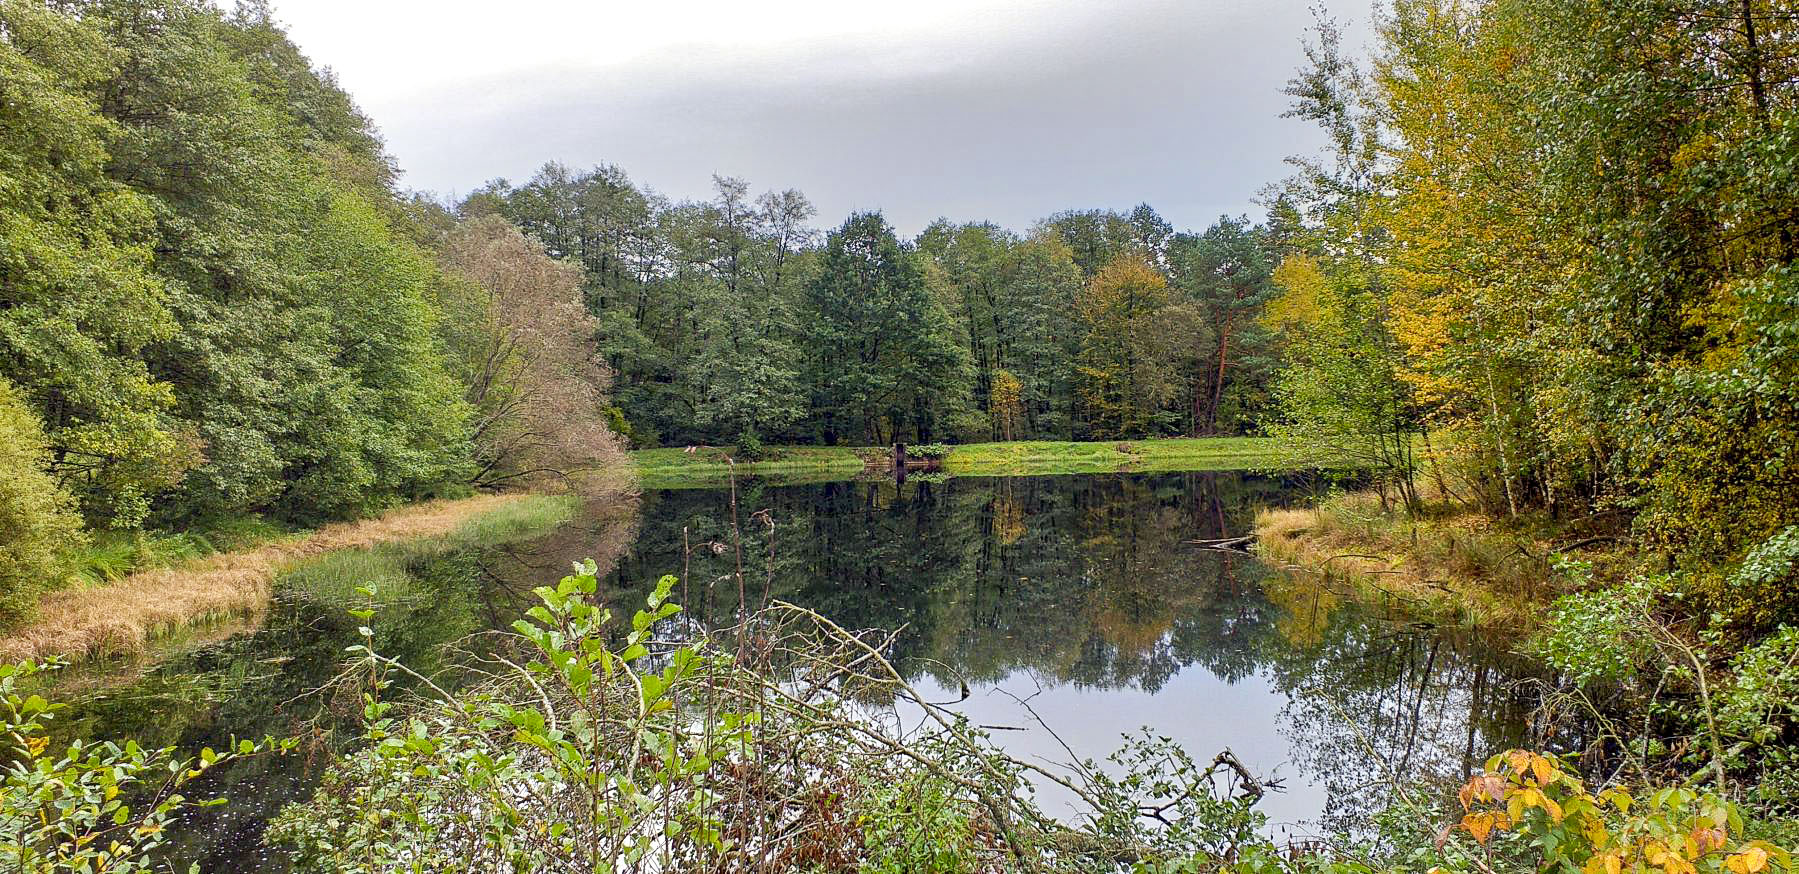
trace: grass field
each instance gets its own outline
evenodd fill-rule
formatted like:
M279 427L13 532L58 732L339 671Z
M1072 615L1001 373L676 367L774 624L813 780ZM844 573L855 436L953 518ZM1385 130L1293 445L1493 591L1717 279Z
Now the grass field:
M1087 442L1022 441L955 445L942 463L942 471L953 476L1023 476L1094 473L1272 469L1281 466L1280 446L1271 438L1180 438ZM867 470L872 459L880 470L890 451L885 447L769 447L759 461L735 463L735 473L791 484L849 479ZM715 487L727 483L733 470L728 448L702 447L690 453L681 448L632 451L641 487L650 489Z
M1280 445L1271 438L1238 437L1230 438L1171 438L1122 441L1084 442L1027 441L957 445L943 462L943 470L953 476L1015 476L1122 472L1161 472L1270 469L1280 466Z
M863 450L847 447L769 447L764 450L764 457L754 462L737 461L734 466L737 476L753 476L794 483L851 479L867 467L863 452L879 454L884 450ZM641 487L649 489L714 487L728 483L733 470L730 448L701 446L689 454L683 447L631 451Z

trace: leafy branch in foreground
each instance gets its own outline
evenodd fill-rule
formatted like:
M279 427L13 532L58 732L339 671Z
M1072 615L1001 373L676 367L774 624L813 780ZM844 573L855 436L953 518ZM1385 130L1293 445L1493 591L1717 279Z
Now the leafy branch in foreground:
M1194 856L1229 858L1263 823L1248 799L1218 797L1216 783L1165 741L1146 740L1139 755L1114 759L1126 774L1108 777L1093 762L1058 771L1008 757L958 714L925 699L889 662L889 634L848 631L812 611L778 602L723 631L700 628L667 601L677 580L665 576L625 629L611 636L612 613L593 604L596 568L589 562L555 586L536 589L539 600L474 688L454 696L426 683L433 699L402 708L383 698L392 672L407 670L365 643L358 648L366 725L363 749L337 764L313 800L283 812L272 829L274 838L298 848L304 871L675 871L822 870L918 871L1115 870L1134 861ZM1060 822L1032 801L1037 784L1061 786L1085 808L1077 821Z
M366 728L360 750L334 765L314 799L282 812L271 837L295 848L303 871L728 872L1078 872L1327 871L1338 874L1427 869L1609 873L1660 867L1664 874L1752 874L1789 867L1784 850L1742 838L1741 815L1725 803L1684 789L1636 792L1612 786L1593 796L1552 757L1514 750L1496 758L1462 795L1468 811L1458 830L1436 828L1439 811L1404 804L1390 811L1377 842L1299 853L1268 838L1253 778L1227 751L1204 768L1166 738L1134 737L1104 765L1089 761L1057 767L1012 758L957 712L920 694L889 661L892 633L846 630L818 613L777 601L728 628L702 628L669 601L678 580L665 576L626 624L595 603L597 568L587 562L555 586L536 589L540 602L479 670L480 681L454 695L413 673L429 697L403 704L385 699L393 674L412 671L373 649L373 610L353 611L366 625L350 680L362 685ZM1072 812L1054 817L1036 800L1039 788L1072 799Z
M1557 870L1587 874L1616 874L1660 869L1665 874L1750 874L1792 870L1791 853L1767 841L1745 839L1743 814L1734 804L1681 786L1638 792L1616 786L1593 793L1555 757L1515 749L1490 759L1483 770L1464 786L1458 796L1467 813L1458 824L1478 845L1477 852L1448 851L1452 868L1489 872L1499 869Z
M183 810L226 803L223 798L196 800L185 795L186 787L218 764L266 752L287 753L295 742L234 740L223 754L205 748L194 760L177 756L171 748L147 750L134 743L73 741L63 752L52 751L46 729L60 705L35 694L21 694L18 682L52 666L22 663L0 667L0 753L7 761L0 790L0 867L8 871L54 874L58 872L139 872L152 870L165 830Z

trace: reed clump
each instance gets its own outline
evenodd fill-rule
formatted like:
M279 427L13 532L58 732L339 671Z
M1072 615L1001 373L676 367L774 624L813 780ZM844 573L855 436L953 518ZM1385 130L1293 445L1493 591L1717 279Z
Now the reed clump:
M0 636L0 661L40 660L54 655L74 659L139 652L156 638L185 627L258 614L268 602L275 577L292 562L331 552L451 534L468 525L506 524L476 521L498 514L536 516L549 511L535 505L547 500L560 504L560 500L515 494L432 501L399 509L376 518L330 524L306 534L135 573L109 583L56 591L43 597L31 621Z

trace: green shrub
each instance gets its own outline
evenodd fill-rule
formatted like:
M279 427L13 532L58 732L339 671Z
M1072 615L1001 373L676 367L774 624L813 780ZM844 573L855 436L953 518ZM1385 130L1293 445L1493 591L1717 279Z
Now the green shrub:
M952 786L923 772L896 783L865 779L856 798L856 822L867 850L857 874L955 874L980 869L982 852L975 838L981 813L978 807L957 796Z
M431 681L373 649L376 591L363 589L370 606L349 611L362 622L359 668L343 675L362 692L365 727L356 751L332 766L312 799L284 810L269 829L272 840L294 847L300 872L481 871L838 871L881 872L1120 871L1120 859L1231 858L1241 845L1264 842L1251 800L1218 796L1212 768L1201 769L1168 741L1146 736L1113 758L1114 769L1087 762L1059 777L1090 809L1078 827L1059 822L1034 805L1024 763L1002 753L962 716L925 703L868 641L798 607L774 605L732 630L661 626L679 611L668 599L677 580L665 576L624 628L613 628L611 611L594 604L597 568L589 561L555 586L536 589L541 602L516 624L510 668L457 695L430 685L429 701L395 705L389 679L405 674L421 685ZM902 697L925 710L926 726L899 730L867 717L869 704ZM754 652L714 636L753 633Z
M754 461L762 458L767 452L762 440L754 431L747 431L738 438L734 454L736 459L746 461Z
M12 622L31 612L40 593L67 582L72 551L86 542L71 496L57 485L46 471L45 439L41 425L11 384L0 378L0 623Z
M295 741L233 741L222 755L205 748L196 759L181 758L172 749L146 750L133 741L74 741L66 749L52 749L46 727L61 705L17 689L19 681L41 671L45 666L24 663L0 665L0 755L8 764L0 779L0 869L21 874L68 874L105 871L123 874L167 869L152 860L167 827L183 809L225 802L190 800L182 789L212 767L236 758L270 751L285 753L296 747Z
M953 448L949 445L942 443L924 443L907 446L907 454L913 457L929 459L939 459L947 456Z
M1694 592L1704 599L1705 606L1721 614L1724 620L1743 632L1752 634L1766 631L1782 623L1799 623L1799 525L1784 527L1746 552L1734 572L1726 574L1710 566L1692 572Z
M1656 645L1643 617L1649 614L1657 593L1653 581L1638 577L1616 587L1583 591L1560 597L1551 608L1546 622L1525 645L1526 651L1538 657L1577 685L1624 683L1638 676L1639 672L1658 663Z

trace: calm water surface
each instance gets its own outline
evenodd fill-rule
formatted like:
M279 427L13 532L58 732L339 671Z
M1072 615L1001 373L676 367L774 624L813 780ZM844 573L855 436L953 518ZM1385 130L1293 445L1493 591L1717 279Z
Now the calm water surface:
M954 701L966 682L970 695L957 706L1017 755L1067 760L1059 743L1017 702L1022 698L1082 757L1102 758L1141 727L1178 740L1201 761L1228 746L1252 769L1283 783L1262 805L1279 832L1301 835L1354 827L1383 802L1387 773L1456 778L1488 753L1521 743L1531 701L1509 682L1529 669L1474 635L1417 624L1272 572L1247 556L1204 550L1188 541L1247 533L1256 508L1304 499L1299 481L1227 473L1084 476L791 486L740 485L736 496L748 593L810 606L847 627L900 629L895 660L926 695ZM172 856L211 871L279 871L283 859L259 841L265 819L309 790L334 739L353 729L359 704L306 694L337 674L356 624L346 613L361 564L286 577L262 625L192 649L147 672L89 670L63 679L63 731L73 737L128 737L195 750L239 734L314 737L316 755L249 760L209 777L232 801L183 827ZM509 626L535 586L558 579L575 559L592 556L611 569L606 590L623 606L641 597L661 573L686 573L690 611L725 618L737 607L737 555L728 490L649 492L632 508L592 508L573 523L529 541L395 560L365 573L380 578L383 604L376 625L380 649L452 682L459 653L481 648L479 632Z

